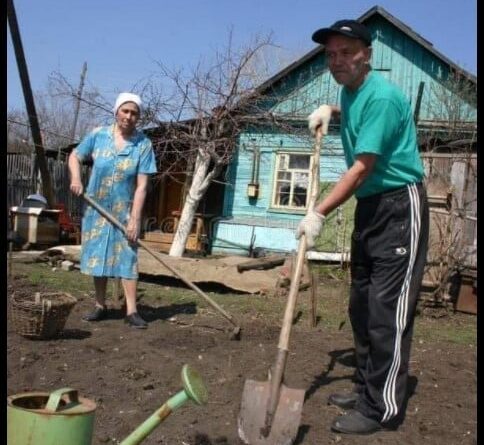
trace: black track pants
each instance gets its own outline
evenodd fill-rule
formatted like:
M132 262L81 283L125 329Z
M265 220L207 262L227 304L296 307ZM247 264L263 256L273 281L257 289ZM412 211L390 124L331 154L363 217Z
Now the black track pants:
M355 227L352 238L351 267L352 278L349 311L354 337L356 356L356 389L361 392L361 397L355 408L363 414L380 422L386 422L401 414L407 388L408 367L415 310L425 266L428 242L429 222L428 205L424 185L417 183L371 197L358 199L355 215Z

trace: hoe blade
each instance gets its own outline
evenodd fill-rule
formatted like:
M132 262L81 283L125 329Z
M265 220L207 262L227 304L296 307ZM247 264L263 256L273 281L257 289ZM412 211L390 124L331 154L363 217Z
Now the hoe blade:
M266 412L270 391L270 382L262 382L251 380L246 380L244 386L240 411L238 419L238 430L239 436L244 443L251 445L288 445L292 444L297 435L301 418L302 410L305 394L305 390L288 388L282 383L280 389L280 395L271 429L267 438L261 434L261 430L265 425Z

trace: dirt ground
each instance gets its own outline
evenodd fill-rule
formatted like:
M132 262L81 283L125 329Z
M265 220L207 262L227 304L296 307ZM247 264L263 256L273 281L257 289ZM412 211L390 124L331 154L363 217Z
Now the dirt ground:
M241 341L233 341L222 329L231 326L211 311L203 311L189 304L155 306L139 303L140 311L149 322L149 328L143 331L127 328L120 310L110 309L110 320L97 323L82 322L81 315L92 308L92 299L81 295L68 320L65 329L59 338L34 342L15 333L8 315L7 332L7 395L31 391L49 391L67 386L77 389L81 395L97 402L93 444L117 444L181 388L180 375L183 364L190 364L201 374L209 392L209 402L204 407L189 403L172 413L142 444L197 445L241 444L237 432L237 421L244 381L248 379L267 380L267 371L275 358L280 326L267 325L262 318L247 314L237 314L243 328ZM411 390L406 418L396 431L384 431L365 437L341 435L330 431L331 423L340 410L326 404L329 393L351 388L351 378L353 371L353 353L350 329L328 329L324 326L310 327L308 323L297 322L293 327L285 379L288 386L307 390L299 433L294 443L311 445L342 444L466 445L477 443L476 343L464 345L443 341L428 341L424 338L415 338L411 360ZM14 276L8 283L8 293L50 291L46 286L29 284L25 276Z

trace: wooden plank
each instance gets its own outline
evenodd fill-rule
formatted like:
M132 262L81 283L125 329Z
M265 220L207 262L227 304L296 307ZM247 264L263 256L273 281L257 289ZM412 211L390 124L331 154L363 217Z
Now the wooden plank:
M238 264L237 267L238 272L242 272L247 270L258 269L262 270L272 268L276 266L282 265L286 259L286 255L282 255L278 256L271 256L252 260L242 263Z
M420 153L422 159L425 160L431 158L440 158L461 159L475 159L477 158L477 154L473 153L434 153L422 152L424 153Z
M174 233L165 233L158 231L154 232L145 232L142 237L143 241L149 242L151 247L156 249L159 248L165 251L167 246L171 246L175 235ZM196 234L190 234L187 239L186 246L186 250L201 251L203 248L203 246L198 235ZM158 248L157 244L161 245Z
M112 299L115 306L115 307L119 308L122 301L124 297L124 294L121 287L121 278L117 277L113 279L113 286Z
M317 306L318 284L318 272L313 268L310 272L311 288L310 286L311 308L311 313L310 322L312 328L316 327L317 323Z
M150 241L150 242L167 243L171 244L173 242L174 236L175 234L171 233L155 232L145 232L143 235L143 240Z
M147 241L143 239L143 243L149 247L150 248L156 251L167 253L169 252L171 247L171 243L163 243L159 242Z

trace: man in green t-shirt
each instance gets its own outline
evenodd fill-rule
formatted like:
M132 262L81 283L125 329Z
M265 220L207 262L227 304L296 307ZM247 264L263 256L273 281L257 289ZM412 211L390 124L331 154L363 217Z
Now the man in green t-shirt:
M338 416L331 426L334 431L351 434L368 434L383 428L394 428L403 417L407 393L408 367L415 310L423 275L428 243L429 221L428 207L425 188L423 184L424 171L418 150L416 131L409 102L398 88L371 69L371 34L365 26L354 20L340 20L330 27L317 30L311 38L324 46L330 72L338 84L343 85L340 106L322 105L308 117L311 133L326 134L332 114L340 115L341 137L348 169L329 194L302 218L296 233L297 239L305 232L308 250L312 247L323 226L325 216L355 194L357 201L351 252L351 284L349 314L354 336L356 365L354 389L350 392L330 395L329 402L348 410L346 414Z

